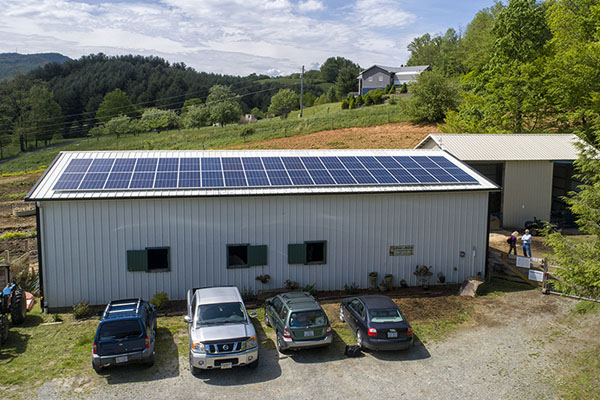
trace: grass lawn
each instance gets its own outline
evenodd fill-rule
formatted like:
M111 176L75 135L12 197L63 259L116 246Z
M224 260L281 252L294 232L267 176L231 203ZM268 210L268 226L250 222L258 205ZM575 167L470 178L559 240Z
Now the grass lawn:
M246 125L233 124L222 127L207 127L196 129L173 130L159 133L153 132L136 135L126 135L118 138L114 136L102 137L98 140L88 139L78 143L71 144L34 153L0 164L0 175L28 171L32 171L47 167L60 151L93 150L157 150L216 149L241 145L245 142L258 141L289 136L306 134L331 129L371 126L407 120L403 100L394 105L386 104L349 110L342 110L339 103L333 103L307 108L302 119L296 118L298 111L291 112L288 118L284 120L277 118L261 120L251 125L256 133L244 139L240 134Z

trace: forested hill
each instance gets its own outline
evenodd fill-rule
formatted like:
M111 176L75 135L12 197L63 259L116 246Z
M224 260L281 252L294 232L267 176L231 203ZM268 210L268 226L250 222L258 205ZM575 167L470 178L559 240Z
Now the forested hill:
M271 97L280 88L290 88L299 91L300 79L295 80L296 84L260 75L252 74L246 77L230 76L196 71L182 63L170 63L162 58L129 55L121 56L107 56L103 54L86 56L60 64L56 63L48 64L29 73L22 78L31 82L38 80L46 82L55 99L60 106L67 126L71 125L75 131L81 131L80 126L85 125L92 118L106 94L118 88L124 91L133 104L140 108L155 107L171 109L180 109L186 99L197 98L205 101L211 87L218 84L230 86L232 92L240 96L239 101L243 111L248 112L255 107L266 111ZM317 96L324 92L320 86L308 84L307 90Z
M49 63L63 63L70 59L69 58L58 53L21 54L15 53L0 53L0 81L4 79L13 77L19 74L28 72L36 68Z

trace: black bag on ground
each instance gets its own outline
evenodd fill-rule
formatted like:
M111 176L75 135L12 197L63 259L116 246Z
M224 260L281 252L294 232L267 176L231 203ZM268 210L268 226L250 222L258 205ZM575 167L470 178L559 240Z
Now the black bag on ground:
M362 355L362 351L360 346L348 346L348 344L345 348L344 354L349 357L358 357Z

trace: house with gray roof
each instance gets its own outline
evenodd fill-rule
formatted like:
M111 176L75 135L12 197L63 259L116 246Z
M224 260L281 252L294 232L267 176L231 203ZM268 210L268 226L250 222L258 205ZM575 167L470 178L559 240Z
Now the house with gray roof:
M379 65L374 65L366 69L356 78L359 80L359 93L363 95L369 91L380 88L384 90L387 85L395 84L393 85L397 87L405 83L415 82L419 74L431 68L427 65L421 66L411 66L391 67Z
M415 147L419 149L442 149L467 164L501 187L501 192L490 193L490 213L498 217L502 226L509 228L523 228L525 222L536 217L541 220L558 222L568 225L574 221L562 197L575 190L579 182L574 178L573 161L578 158L577 136L570 134L431 134Z

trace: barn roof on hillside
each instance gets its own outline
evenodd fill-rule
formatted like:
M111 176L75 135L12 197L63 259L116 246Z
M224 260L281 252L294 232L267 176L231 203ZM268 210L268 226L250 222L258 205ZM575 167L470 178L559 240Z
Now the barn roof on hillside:
M497 186L460 161L440 150L249 150L193 151L85 151L60 153L27 196L27 201L57 200L108 199L182 197L322 194L497 190Z
M578 158L578 150L575 144L578 140L577 136L570 134L430 134L414 148L430 148L433 143L439 148L450 153L459 159L466 162L479 161L533 161L537 160L572 161Z

